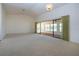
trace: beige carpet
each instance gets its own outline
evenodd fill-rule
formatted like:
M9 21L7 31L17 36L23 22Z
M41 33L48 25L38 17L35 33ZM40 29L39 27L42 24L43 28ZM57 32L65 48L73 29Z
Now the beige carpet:
M79 56L79 44L72 43L64 41L63 40L54 38L47 36L36 34L28 34L30 35L23 34L21 35L17 34L19 35L16 34L14 35L7 35L5 39L4 40L0 42L0 55L3 56L67 56L72 55L70 56L74 55L75 57L75 55Z

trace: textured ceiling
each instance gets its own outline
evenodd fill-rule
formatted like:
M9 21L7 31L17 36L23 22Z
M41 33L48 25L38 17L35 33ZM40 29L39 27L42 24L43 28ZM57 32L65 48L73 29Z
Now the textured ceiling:
M35 17L46 12L47 12L46 9L46 4L48 3L4 3L5 8L6 12L6 13L11 14L25 14L32 17ZM64 3L52 3L54 8L53 9L60 7L66 4Z

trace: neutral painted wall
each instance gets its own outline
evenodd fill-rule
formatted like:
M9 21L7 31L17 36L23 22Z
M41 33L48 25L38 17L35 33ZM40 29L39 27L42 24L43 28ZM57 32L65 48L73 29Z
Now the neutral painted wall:
M70 21L69 25L69 29L70 33L69 31L70 41L74 42L79 43L79 32L78 34L79 30L79 25L78 27L79 23L79 4L68 4L66 5L65 5L59 8L57 8L50 12L45 13L41 15L37 18L36 17L37 21L36 19L37 22L45 20L50 20L54 19L61 18L61 16L69 15L70 17L69 21Z
M6 29L4 28L6 28L5 23L6 22L5 19L6 21L5 12L4 5L0 3L0 40L1 40L5 37L6 33Z
M7 24L7 34L20 33L34 33L34 19L33 18L26 15L16 14L7 14L7 18L6 22L7 20L6 26Z
M2 16L2 5L0 3L0 41L1 39L1 35L2 37L1 32L1 28Z

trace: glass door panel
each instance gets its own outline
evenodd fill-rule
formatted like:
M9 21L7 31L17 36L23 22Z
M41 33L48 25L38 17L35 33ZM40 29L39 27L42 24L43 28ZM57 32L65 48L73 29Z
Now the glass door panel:
M41 33L45 32L45 23L43 22L41 22Z
M37 23L37 28L36 26L37 30L37 33L41 33L41 23Z
M54 37L61 38L62 38L62 29L63 31L62 26L63 28L62 20L60 19L58 19L54 21Z
M47 21L45 22L41 22L41 34L52 35L53 37L53 31L52 33L53 29L53 23L52 25L53 21Z

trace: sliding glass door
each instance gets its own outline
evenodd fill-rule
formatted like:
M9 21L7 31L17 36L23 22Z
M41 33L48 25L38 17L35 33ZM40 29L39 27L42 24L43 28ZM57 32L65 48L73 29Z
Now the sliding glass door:
M61 19L56 19L58 20L54 20L54 37L61 38L62 38L63 33L63 29L62 26L63 28L62 24L63 26L62 21Z
M62 26L63 28L62 24L63 26L62 21L61 19L55 19L57 20L47 21L37 23L37 33L45 34L51 36L59 38L62 38L62 31L63 33L62 29L63 31Z
M69 16L64 16L59 19L57 19L49 21L40 22L36 24L37 26L37 27L36 30L37 28L36 32L38 33L47 35L52 36L56 38L61 38L59 39L67 40L68 42L69 38Z

